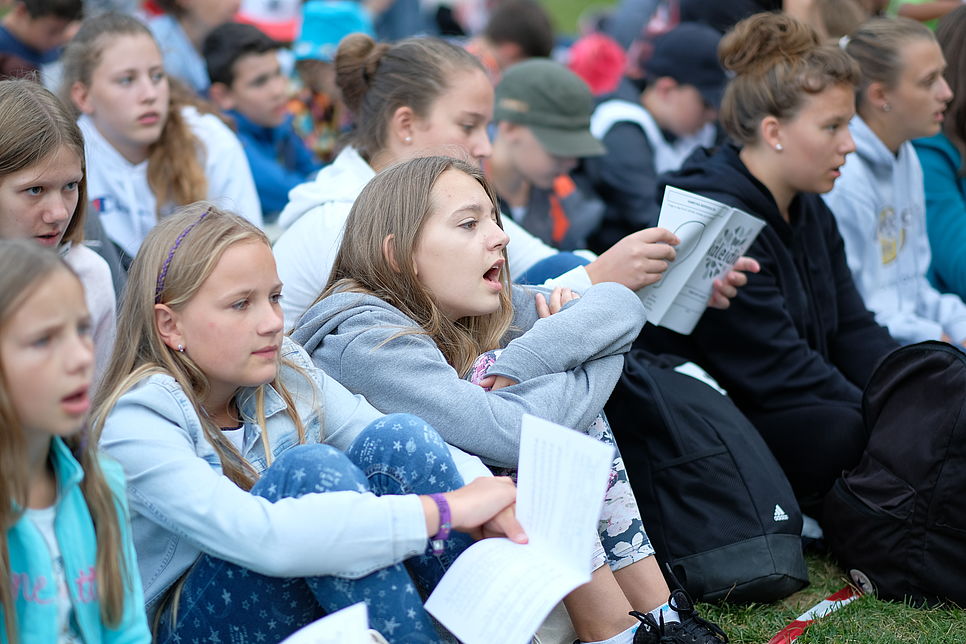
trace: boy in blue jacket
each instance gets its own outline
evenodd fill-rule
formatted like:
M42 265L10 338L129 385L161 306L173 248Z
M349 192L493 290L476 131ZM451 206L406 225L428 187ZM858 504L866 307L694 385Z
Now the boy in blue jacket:
M286 109L288 80L282 73L277 54L281 45L250 24L228 23L215 29L204 41L203 52L211 82L209 96L213 102L235 120L238 136L242 143L253 173L265 221L272 221L287 203L289 190L307 179L321 166L294 131L292 120Z
M63 46L73 34L81 18L82 10L82 0L17 0L0 22L0 78L28 78L40 73L42 67L57 60Z

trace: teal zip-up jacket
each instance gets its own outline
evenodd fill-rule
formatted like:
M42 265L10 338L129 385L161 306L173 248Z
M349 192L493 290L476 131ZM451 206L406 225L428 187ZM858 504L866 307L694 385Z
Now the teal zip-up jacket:
M955 145L942 132L934 136L913 141L923 171L926 200L927 231L932 252L929 278L940 291L954 293L966 300L966 255L963 251L966 246L966 176L960 175L959 171L962 166L962 159Z
M101 468L116 500L122 536L122 551L127 561L124 608L122 618L116 628L110 628L101 621L95 569L97 547L93 522L80 486L84 473L80 465L60 438L55 437L51 444L51 457L58 485L58 496L54 527L63 560L67 583L74 611L75 626L83 641L107 644L145 643L151 640L145 614L142 589L130 530L123 469L113 460L101 459ZM56 642L57 588L54 582L52 563L44 537L29 519L22 517L7 532L19 641L23 644ZM0 628L0 642L7 643L5 629ZM0 607L0 620L5 617Z

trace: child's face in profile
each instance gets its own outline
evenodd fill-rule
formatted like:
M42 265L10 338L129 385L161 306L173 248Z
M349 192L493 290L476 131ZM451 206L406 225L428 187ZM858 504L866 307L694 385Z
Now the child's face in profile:
M287 114L286 110L288 81L282 73L276 50L259 54L249 54L241 57L234 64L234 79L230 88L225 88L217 100L221 109L234 109L257 125L265 127L275 127L284 122ZM218 94L217 90L212 90L212 96Z
M80 280L65 268L57 268L37 284L8 321L0 338L0 361L9 396L15 412L29 436L39 433L49 436L68 436L82 427L90 405L88 393L92 378L94 360L90 318Z
M45 246L56 247L61 243L65 231L77 207L79 194L78 187L83 176L80 157L73 149L64 146L41 162L5 176L0 182L0 239L31 239Z
M573 157L561 157L550 154L533 133L529 127L517 124L501 123L498 136L506 139L514 168L529 184L545 190L551 189L556 178L570 172L577 164L577 159Z
M210 399L229 399L238 388L269 383L276 377L282 340L283 318L280 305L281 288L271 248L260 240L237 242L225 251L208 277L184 307L173 314L175 336L165 338L169 346L183 345L188 356L208 377L211 389Z
M668 122L661 125L676 135L682 137L692 136L697 133L707 124L713 122L717 119L717 110L706 102L697 88L691 85L678 84L672 89L668 91L667 96L671 106L669 113Z
M486 315L500 309L505 260L503 250L510 239L497 223L494 206L482 186L472 177L458 170L449 169L438 178L432 190L432 211L423 224L415 249L413 259L417 279L430 293L443 315L454 321L464 317Z

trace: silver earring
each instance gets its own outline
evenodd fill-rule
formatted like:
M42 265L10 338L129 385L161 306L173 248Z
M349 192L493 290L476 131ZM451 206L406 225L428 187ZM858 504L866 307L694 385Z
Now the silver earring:
M781 152L784 149L781 143L776 143L778 144L775 144L774 148L777 152Z
M407 136L404 138L404 142L407 143L407 144L412 142L412 138L411 136Z
M882 111L887 112L891 112L892 108L891 104L885 102L882 106Z
M185 348L183 344L179 344L177 348L177 351L184 354Z

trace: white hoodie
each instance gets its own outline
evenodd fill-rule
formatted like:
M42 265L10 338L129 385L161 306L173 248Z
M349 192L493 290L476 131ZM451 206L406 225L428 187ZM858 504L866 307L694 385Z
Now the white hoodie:
M925 198L922 169L911 143L907 141L900 146L898 155L894 155L858 115L849 124L857 148L856 153L849 156L832 191L823 197L835 217L845 244L848 262L858 289L879 323L887 327L894 338L903 344L938 339L945 333L957 344L966 341L966 306L957 295L938 293L925 277L932 258L925 226Z
M99 216L106 235L127 254L133 257L147 233L158 222L158 215L168 215L176 208L170 204L161 207L158 214L156 201L147 179L147 161L131 165L100 133L89 116L83 114L77 121L84 135L87 164L88 197L92 206L91 213ZM203 145L204 167L208 186L207 199L219 206L236 213L260 227L262 223L260 203L244 150L234 133L215 115L198 113L193 107L183 107L182 115L194 134Z
M289 194L289 202L281 213L278 222L286 230L275 243L274 250L279 276L284 286L282 304L287 329L291 329L319 295L326 284L341 242L343 229L352 205L364 187L376 174L354 148L346 147L332 164L323 168L313 180L295 187ZM557 250L545 244L514 222L511 217L503 216L503 226L512 242L507 248L511 275L520 275L539 261L556 254ZM591 281L584 267L577 267L555 279L547 282L546 286L566 286L581 292L590 287Z

